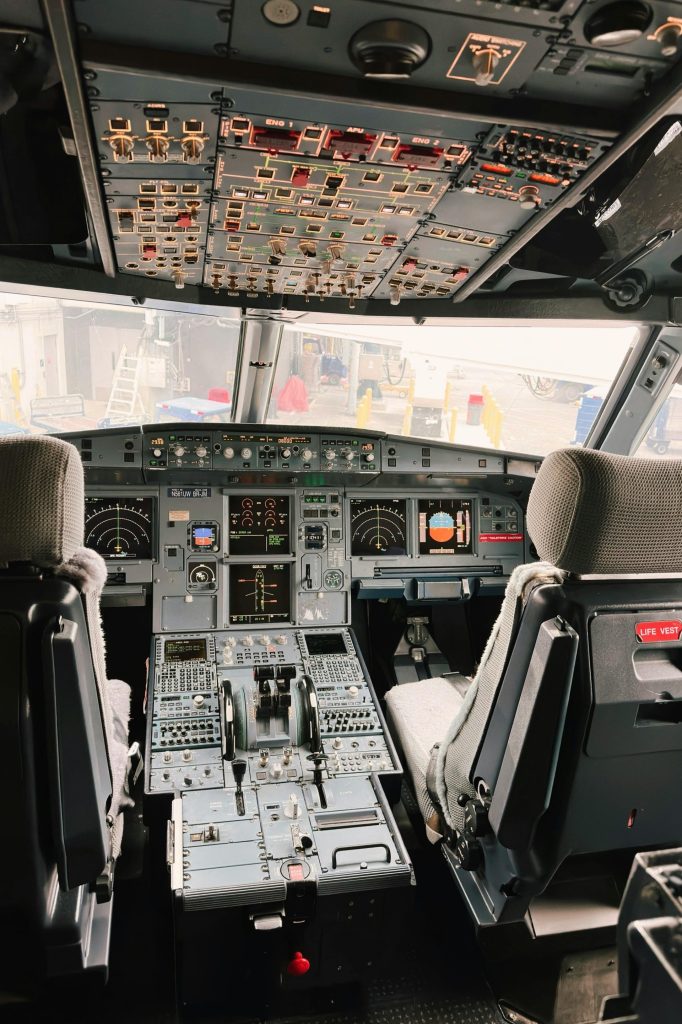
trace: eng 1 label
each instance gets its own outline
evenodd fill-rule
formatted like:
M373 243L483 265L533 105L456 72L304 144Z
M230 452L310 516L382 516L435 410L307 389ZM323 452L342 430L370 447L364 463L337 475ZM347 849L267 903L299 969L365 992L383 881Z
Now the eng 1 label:
M198 499L211 497L211 487L196 487L192 488L174 487L167 488L167 497L177 499Z
M644 643L656 643L678 641L682 632L682 621L678 620L666 620L664 621L646 621L635 624L635 631L639 642Z
M501 533L485 533L479 535L479 543L500 543L519 543L523 541L523 533Z

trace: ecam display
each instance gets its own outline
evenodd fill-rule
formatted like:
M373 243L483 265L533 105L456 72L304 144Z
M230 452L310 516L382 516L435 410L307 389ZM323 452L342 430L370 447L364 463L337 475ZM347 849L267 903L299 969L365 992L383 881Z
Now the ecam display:
M230 497L229 516L229 537L230 555L281 555L290 553L290 499L288 495L234 495Z

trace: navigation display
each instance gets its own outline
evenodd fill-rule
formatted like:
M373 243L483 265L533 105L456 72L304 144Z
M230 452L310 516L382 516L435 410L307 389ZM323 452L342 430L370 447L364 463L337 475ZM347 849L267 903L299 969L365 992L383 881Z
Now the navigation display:
M472 499L420 499L418 505L419 552L423 555L448 554L467 554L472 552Z
M291 621L290 578L290 563L258 563L256 564L232 564L229 569L229 620L231 624L281 623Z
M289 496L273 495L249 495L241 496L233 495L230 499L229 524L230 555L280 555L290 553L289 523L290 519L290 500Z
M149 559L153 557L154 498L150 497L85 497L85 544L107 559L123 561Z
M407 550L406 503L404 499L383 498L378 499L350 498L351 524L351 552L353 556L364 556L405 555Z

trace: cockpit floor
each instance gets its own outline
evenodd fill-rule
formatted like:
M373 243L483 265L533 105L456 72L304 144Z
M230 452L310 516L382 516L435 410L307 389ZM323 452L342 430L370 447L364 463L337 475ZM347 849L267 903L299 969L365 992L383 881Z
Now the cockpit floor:
M483 973L482 962L469 918L440 853L413 831L403 805L398 806L396 815L411 853L417 877L416 897L411 914L404 922L404 931L395 957L363 986L310 997L306 1003L274 1008L270 1016L234 1017L228 993L222 1012L212 1017L198 1012L185 1019L204 1024L261 1024L491 1024L503 1021ZM2 1024L182 1024L186 1017L177 1014L173 968L173 936L167 873L152 866L163 864L162 851L153 844L146 852L146 866L142 877L128 881L121 879L116 891L108 986L94 991L68 990L51 997L47 1006L0 1006Z

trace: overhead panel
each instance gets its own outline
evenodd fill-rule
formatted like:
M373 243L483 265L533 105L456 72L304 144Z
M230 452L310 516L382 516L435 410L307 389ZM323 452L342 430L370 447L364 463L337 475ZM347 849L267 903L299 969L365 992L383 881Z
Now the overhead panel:
M179 74L125 73L93 67L88 93L119 272L204 287L233 296L344 298L352 309L357 299L456 298L459 288L536 216L552 207L613 144L608 108L625 110L678 60L682 4L594 4L546 0L519 8L485 2L440 3L391 5L370 0L351 4L253 3L240 0L222 6L172 0L172 25L197 9L187 51L227 57L214 82ZM373 105L313 89L310 96L287 89L286 67L355 80L364 88L368 79L391 80L396 102ZM123 4L117 23L90 0L78 6L89 33L108 42L133 43L136 6ZM229 84L231 59L282 68L269 89ZM421 108L421 89L452 93L451 111ZM537 100L538 118L513 120L514 100ZM162 30L159 42L182 51L183 40ZM604 127L595 126L594 107L604 108Z

